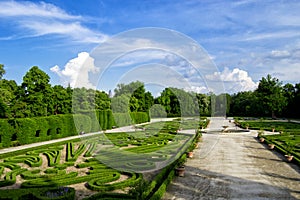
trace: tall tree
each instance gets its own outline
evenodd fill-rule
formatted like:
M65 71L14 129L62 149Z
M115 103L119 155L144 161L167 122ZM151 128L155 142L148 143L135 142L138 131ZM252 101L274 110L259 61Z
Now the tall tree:
M5 73L4 65L2 64L0 64L0 81L3 77L3 76Z
M21 85L23 91L22 92L22 97L23 101L27 103L27 108L30 112L32 117L33 116L45 116L53 114L53 100L52 95L53 91L51 85L49 84L50 78L46 73L41 70L36 66L34 66L27 72L23 78L23 82Z
M257 89L256 90L259 99L261 103L266 109L266 114L271 114L272 118L276 118L276 114L280 114L282 110L287 104L286 97L285 97L283 92L282 83L276 78L272 78L271 75L267 75L266 79L263 77L260 81Z
M129 105L130 97L128 95L124 94L122 94L122 95L114 97L111 100L111 108L114 113L128 113L129 111Z
M98 89L95 93L95 103L96 109L101 110L106 110L110 109L111 99L109 98L109 94L108 94L103 91L98 91Z
M150 93L145 91L144 83L143 83L139 81L135 81L137 82L132 82L128 84L118 84L116 89L114 91L114 97L118 97L122 95L125 95L130 97L129 103L129 107L131 112L148 112L150 108L153 104L153 97Z
M287 116L293 116L294 114L294 109L295 109L294 105L295 101L294 103L296 93L296 89L295 88L292 84L288 83L283 86L284 97L285 96L287 100L287 104L284 110L284 114Z
M52 94L53 100L53 109L54 113L52 114L68 114L72 112L72 93L67 90L69 89L63 88L65 87L59 85L55 85L53 88L53 96Z

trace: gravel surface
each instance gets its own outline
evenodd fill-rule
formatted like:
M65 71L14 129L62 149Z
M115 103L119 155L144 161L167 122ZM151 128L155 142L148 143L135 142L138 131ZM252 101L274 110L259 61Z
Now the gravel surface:
M222 126L226 125L235 130L234 124L227 121L222 118L213 118L208 130L207 134L203 134L203 141L198 149L194 150L194 157L188 160L185 166L185 177L176 177L169 186L166 193L163 198L165 200L182 200L215 199L300 199L300 168L293 164L287 163L282 155L270 150L264 145L258 142L256 138L257 132L253 131L244 133L222 133ZM209 133L209 130L213 130L213 133ZM216 130L220 130L218 134Z

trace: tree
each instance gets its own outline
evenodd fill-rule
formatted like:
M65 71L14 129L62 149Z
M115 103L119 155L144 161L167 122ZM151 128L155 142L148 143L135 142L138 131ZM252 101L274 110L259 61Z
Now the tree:
M23 78L23 82L21 85L22 90L21 97L22 95L22 100L27 103L27 108L30 112L32 117L33 116L45 116L53 114L53 100L52 95L53 91L51 85L49 84L50 78L46 73L41 70L36 66L34 66L27 72Z
M53 88L53 109L54 113L52 114L68 114L72 112L72 92L62 86L58 85L55 85Z
M265 114L263 111L263 108L259 102L257 95L258 94L252 91L242 91L235 94L233 94L231 99L230 110L230 115L235 116L261 116Z
M134 81L136 82L132 82L128 84L118 84L117 87L114 91L114 95L115 97L120 96L123 94L126 94L131 95L135 92L134 91L141 87L144 87L144 84L143 83L139 81Z
M111 108L114 113L128 113L129 111L129 103L130 97L128 95L124 94L122 94L122 95L114 97L111 100Z
M209 96L208 96L204 94L196 94L196 97L198 102L200 115L209 115L210 107L210 100Z
M258 87L255 92L256 92L261 104L266 108L266 114L271 114L272 118L276 118L276 114L280 114L282 110L287 104L286 97L285 97L283 92L282 83L276 78L272 78L271 75L267 75L266 79L263 77L260 81Z
M108 94L103 91L100 91L96 90L95 95L95 103L96 109L101 110L106 110L110 109L111 105L111 99L110 99Z
M292 84L288 83L283 86L284 97L285 96L287 100L287 104L284 110L284 114L287 116L293 116L294 114L295 105L293 104L295 104L294 99L295 101L296 90L294 86Z
M3 76L5 73L4 65L2 64L0 64L0 81L3 77Z
M148 112L150 108L153 104L154 99L151 93L150 92L146 92L144 85L144 83L137 81L136 82L132 82L126 85L127 84L118 84L117 87L114 91L115 94L114 97L118 97L124 95L129 96L130 98L129 103L129 107L131 112Z
M179 101L177 97L174 93L172 89L174 88L165 88L161 93L160 97L157 98L155 103L160 104L164 107L169 117L170 116L180 116L181 114L180 109L180 105Z
M16 100L17 95L18 87L15 81L11 80L1 79L0 82L0 93L1 109L2 115L1 113L1 118L7 118L11 116L11 108Z

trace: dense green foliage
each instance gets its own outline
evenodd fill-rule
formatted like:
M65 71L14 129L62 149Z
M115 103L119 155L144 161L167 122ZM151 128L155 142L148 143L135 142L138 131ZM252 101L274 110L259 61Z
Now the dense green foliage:
M298 118L300 117L300 83L293 85L289 83L283 85L279 80L268 75L265 79L264 76L260 81L258 87L255 91L240 92L231 96L231 101L229 114L233 116L250 116L263 117L265 116L275 118L279 116Z
M292 117L296 118L300 117L300 83L293 85L289 83L284 85L277 79L270 76L264 77L260 80L258 87L255 91L242 91L232 95L226 94L222 94L216 95L212 93L206 94L201 94L193 92L188 92L182 89L176 88L165 88L158 97L154 98L150 92L146 91L143 83L138 81L127 84L119 84L114 91L114 96L101 91L83 88L75 88L50 85L50 77L36 66L33 67L26 73L20 86L13 80L7 80L2 78L5 73L4 66L0 64L0 118L21 118L28 117L47 116L61 114L69 114L95 110L112 110L113 113L120 113L127 114L131 112L150 112L153 117L176 117L181 116L212 115L253 116L268 116L274 118L278 116ZM153 105L157 105L152 109Z
M23 118L7 119L0 119L0 148L20 145L60 138L77 135L82 131L87 133L102 130L112 129L115 126L123 126L137 123L148 122L149 118L148 114L143 112L131 113L127 118L124 118L124 114L112 114L111 109L106 111L82 112L82 114L77 114L73 115L69 114L61 115L55 115L44 117Z
M108 199L133 199L137 198L136 193L125 194L111 193L106 193L115 190L122 190L125 188L132 188L142 182L142 175L137 173L127 171L126 169L133 169L141 171L155 170L159 163L165 163L167 159L172 160L171 164L164 168L155 176L153 180L145 185L147 189L140 195L146 199L157 198L162 195L167 185L171 180L174 175L174 168L178 163L182 163L185 158L185 153L199 136L192 135L176 134L177 127L183 123L186 128L192 125L200 126L199 120L195 123L190 119L185 124L185 120L178 120L165 124L163 130L157 130L156 127L161 126L163 122L143 127L147 129L142 132L137 131L132 133L109 133L85 138L76 142L69 141L53 145L51 147L45 146L34 148L24 154L25 151L15 152L14 155L7 154L0 163L0 174L2 178L0 180L0 187L11 185L15 184L17 175L21 176L21 189L10 190L6 193L0 193L0 199L13 197L15 199L74 199L75 191L65 186L84 182L87 188L94 191L98 191L98 193L87 198L88 199L97 199L101 198ZM116 160L113 153L118 157L119 164L124 164L121 170L109 167L112 164L105 165L105 159ZM42 155L46 156L48 167L41 167L43 162ZM131 148L124 149L126 146ZM114 143L114 147L110 146ZM170 158L174 155L174 159ZM3 170L6 168L11 170Z

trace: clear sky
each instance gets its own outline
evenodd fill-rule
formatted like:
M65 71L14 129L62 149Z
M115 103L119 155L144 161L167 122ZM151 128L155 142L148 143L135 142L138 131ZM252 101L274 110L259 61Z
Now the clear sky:
M100 0L84 1L64 0L24 1L0 0L0 63L4 64L7 73L3 78L16 80L20 84L25 73L33 66L38 66L50 76L52 84L64 84L71 83L78 75L78 67L86 58L90 58L91 53L95 48L104 43L115 35L133 29L147 27L156 27L174 30L187 36L196 41L205 51L217 67L213 73L204 75L207 80L223 81L226 91L231 93L243 90L254 90L260 78L269 74L278 78L285 83L300 83L300 1L296 0L283 1L273 0L246 0L234 1L212 0L187 1L165 0L146 0L142 1L130 0ZM170 55L163 54L164 60L173 65L188 66L179 59L170 59ZM121 71L108 73L105 80L116 79L120 80L120 76L113 76ZM141 55L132 54L119 60L119 64ZM183 77L187 78L191 83L193 79L191 73L179 71ZM192 84L195 91L206 92L201 85ZM97 72L97 65L89 68L89 72ZM162 52L154 51L155 55L162 56ZM101 89L108 90L111 85ZM152 67L158 69L156 65Z

